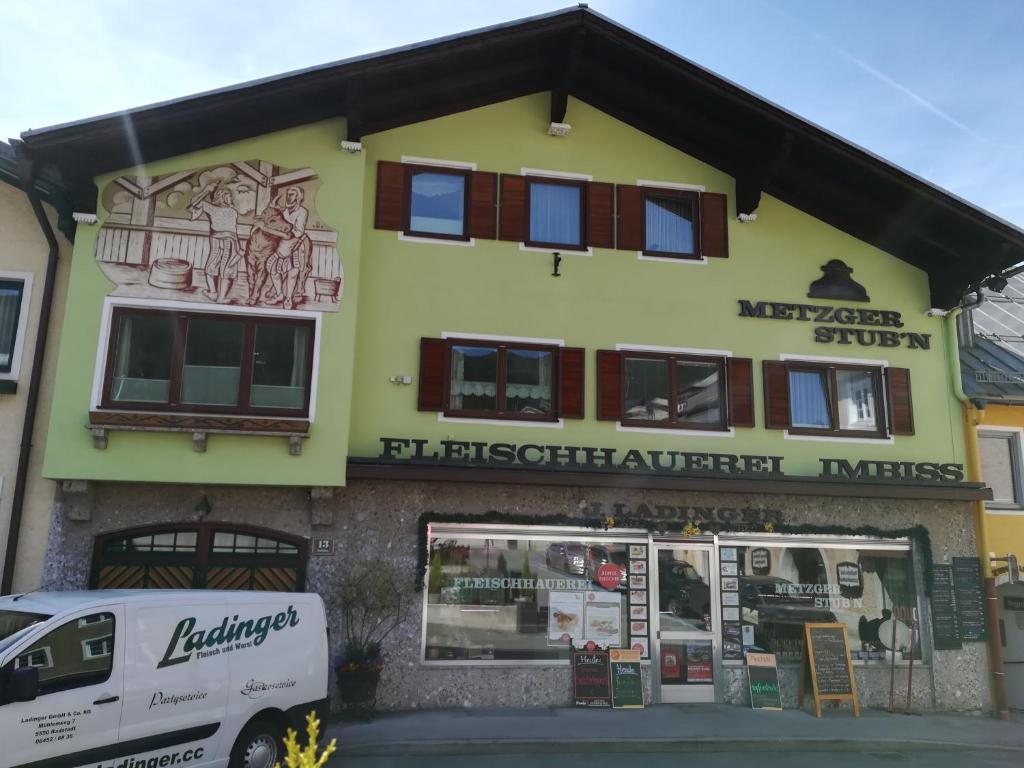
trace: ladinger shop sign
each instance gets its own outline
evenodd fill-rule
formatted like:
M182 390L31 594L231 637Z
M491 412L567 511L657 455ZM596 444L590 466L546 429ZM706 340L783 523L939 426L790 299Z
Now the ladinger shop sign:
M432 447L429 439L381 437L381 459L403 462L452 466L493 466L512 465L554 470L566 469L695 474L727 476L784 478L783 456L705 453L664 450L646 450L533 444L493 443L477 441L442 440ZM864 460L858 461L821 457L819 477L848 481L962 482L964 478L963 465L950 463Z

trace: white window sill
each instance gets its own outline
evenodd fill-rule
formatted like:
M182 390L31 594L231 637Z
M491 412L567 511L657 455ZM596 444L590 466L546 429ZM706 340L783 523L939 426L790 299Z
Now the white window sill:
M887 445L894 445L895 441L893 437L883 438L863 438L844 436L812 435L792 434L788 430L784 430L784 439L798 441L841 443L852 444Z
M434 238L419 236L409 236L402 232L398 232L398 241L405 242L438 245L451 245L465 247L474 247L476 242L474 237L468 240L464 240L443 238Z
M549 255L557 253L561 256L587 256L589 257L593 255L593 251L592 247L588 247L584 250L577 249L566 246L554 246L545 248L526 245L524 242L519 242L519 250L525 252L530 252L543 253Z
M624 426L621 422L616 422L616 431L626 433L656 434L665 435L679 435L691 437L724 438L735 438L735 428L730 427L728 430L704 430L665 428Z
M637 251L637 260L646 261L670 263L682 265L697 266L703 266L709 263L708 258L703 256L696 258L692 258L660 256L652 256L646 255L641 251Z
M560 429L564 428L564 420L560 418L556 421L545 421L502 419L470 418L460 417L449 417L440 412L438 415L438 422L446 423L469 424L477 424L497 426L531 427L553 429Z

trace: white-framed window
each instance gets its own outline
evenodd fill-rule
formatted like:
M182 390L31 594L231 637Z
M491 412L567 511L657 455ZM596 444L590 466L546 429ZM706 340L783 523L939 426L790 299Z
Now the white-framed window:
M34 648L25 653L18 656L15 660L15 668L28 668L51 669L53 666L53 658L51 648L48 646Z
M113 648L113 639L112 634L100 637L84 640L81 643L83 660L88 660L110 656Z
M12 272L0 270L0 380L16 381L19 377L32 290L32 273Z
M986 502L986 506L993 509L1024 510L1024 478L1022 478L1022 457L1021 429L981 429L978 436L983 480L993 491L993 501Z

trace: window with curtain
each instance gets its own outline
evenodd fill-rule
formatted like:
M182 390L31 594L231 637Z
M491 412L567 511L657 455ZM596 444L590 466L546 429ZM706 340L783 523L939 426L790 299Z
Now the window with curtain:
M461 238L465 236L466 173L459 171L438 169L434 170L409 170L409 219L407 231L412 234Z
M529 188L529 238L528 245L547 246L556 246L579 249L584 248L583 229L583 182L567 181L542 181L530 178L528 182Z
M723 406L725 395L724 359L653 353L627 353L623 360L624 379L623 398L623 423L683 428L725 429L725 410Z
M817 365L800 362L788 369L790 425L793 430L853 435L880 436L884 430L878 405L882 402L880 368L843 365Z
M201 314L116 308L113 315L107 377L102 405L106 408L129 407L134 410L231 413L305 416L309 411L314 321L224 314Z
M0 373L10 373L13 368L15 348L18 336L21 308L23 299L24 283L19 280L0 280Z
M646 192L644 199L644 253L684 258L697 256L696 231L698 202L697 192L663 192Z
M456 340L449 342L448 395L448 414L493 418L530 419L553 419L555 415L554 388L554 374L558 352L558 347L537 345L517 345L497 343L471 343Z

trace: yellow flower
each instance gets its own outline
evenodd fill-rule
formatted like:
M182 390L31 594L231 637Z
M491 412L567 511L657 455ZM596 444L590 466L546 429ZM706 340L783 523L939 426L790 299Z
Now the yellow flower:
M284 743L286 748L285 763L286 768L321 768L336 749L336 739L332 739L319 756L317 744L320 722L315 713L311 711L306 717L308 740L308 747L300 747L297 741L297 733L292 729L288 728ZM281 768L281 763L277 762L274 768Z
M769 521L764 523L764 531L770 533L774 532L775 525L774 522Z
M615 519L613 516L607 515L604 520L604 526L606 530L615 527Z
M682 530L682 535L688 537L698 536L702 533L700 527L691 521L684 526Z

